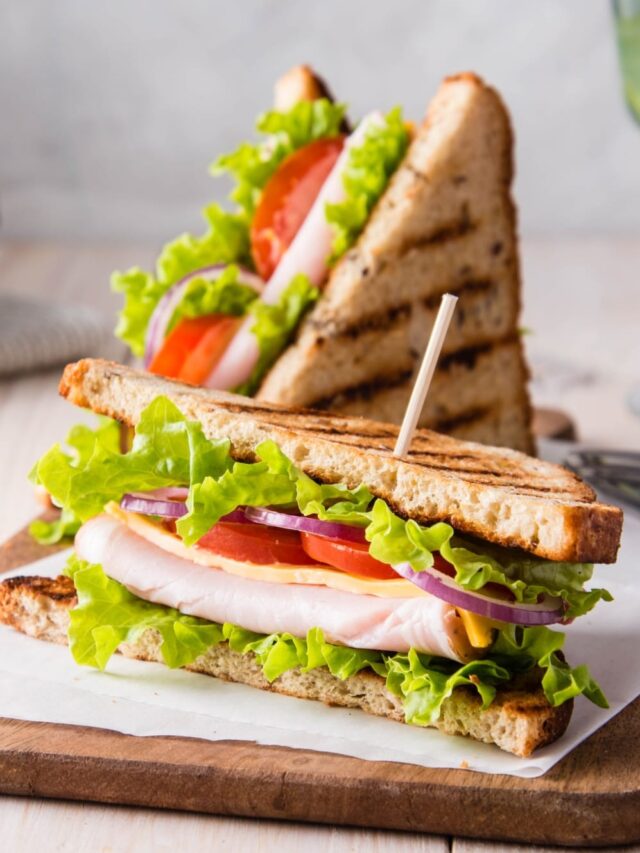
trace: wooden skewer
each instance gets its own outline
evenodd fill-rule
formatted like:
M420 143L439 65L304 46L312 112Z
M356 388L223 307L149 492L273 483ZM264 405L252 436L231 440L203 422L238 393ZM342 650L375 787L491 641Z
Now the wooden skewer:
M448 294L444 294L441 303L406 410L393 453L397 457L402 457L407 454L432 380L437 362L451 321L458 297Z

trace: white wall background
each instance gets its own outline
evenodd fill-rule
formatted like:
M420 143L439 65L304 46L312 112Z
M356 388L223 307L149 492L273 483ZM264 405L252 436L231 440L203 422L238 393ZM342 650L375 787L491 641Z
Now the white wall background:
M623 104L610 4L603 0L285 0L1 0L0 5L0 209L4 236L165 240L186 229L200 230L199 207L226 190L206 175L209 161L249 135L254 116L270 104L272 81L292 64L308 61L327 77L339 98L349 101L356 116L371 108L403 103L408 116L419 117L442 76L461 70L474 69L499 88L512 111L517 137L517 192L523 232L637 233L640 228L640 125L634 125Z

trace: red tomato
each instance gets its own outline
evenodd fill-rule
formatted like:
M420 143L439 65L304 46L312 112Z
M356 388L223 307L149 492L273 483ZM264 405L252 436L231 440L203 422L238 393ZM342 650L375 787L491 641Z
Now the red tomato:
M264 187L251 227L251 247L253 259L259 274L266 281L270 278L285 251L293 240L314 202L322 185L328 176L343 148L344 137L316 140L286 157Z
M211 317L200 317L193 319L185 319L179 322L166 337L161 346L154 356L149 367L150 372L170 378L178 378L181 368L187 356L211 325Z
M166 338L149 366L150 372L170 378L179 378L191 384L201 384L211 372L239 325L239 318L222 315L211 315L195 318L187 318L179 321Z
M443 573L452 578L454 578L456 573L455 567L448 562L438 553L433 554L434 559L434 563L433 568Z
M265 565L275 563L298 565L310 565L316 561L306 553L302 546L298 532L249 523L219 522L199 540L198 545L225 557L236 560Z
M373 558L368 552L368 544L335 539L330 539L307 533L301 533L302 544L308 555L317 561L326 564L350 574L380 579L398 579L399 575L388 565Z
M211 324L194 347L188 354L182 365L178 378L187 383L195 385L200 385L207 379L240 325L240 319L236 317L223 315L211 315Z

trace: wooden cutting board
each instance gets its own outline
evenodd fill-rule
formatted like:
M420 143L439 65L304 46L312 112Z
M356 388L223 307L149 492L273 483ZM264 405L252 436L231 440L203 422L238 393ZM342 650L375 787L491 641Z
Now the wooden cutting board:
M576 846L609 846L640 841L640 703L638 699L541 778L531 779L487 775L463 770L428 769L406 764L368 761L331 754L230 741L216 742L175 737L134 737L100 729L0 719L0 793L145 806L216 814L292 820L429 832L434 834ZM0 547L0 573L47 555L54 549L37 546L24 531Z

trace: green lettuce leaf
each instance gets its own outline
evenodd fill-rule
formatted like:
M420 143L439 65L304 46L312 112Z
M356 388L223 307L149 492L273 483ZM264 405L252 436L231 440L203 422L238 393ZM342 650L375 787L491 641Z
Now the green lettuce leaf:
M309 143L322 138L331 138L339 134L345 111L345 105L335 104L325 99L296 103L288 112L272 111L262 114L257 121L256 130L267 138L257 143L243 143L232 153L220 156L210 168L214 175L228 173L234 178L236 183L229 196L243 210L247 223L252 220L262 189L285 157Z
M177 522L177 531L188 546L194 544L223 516L240 506L268 506L297 507L302 514L363 527L373 557L390 565L408 561L417 572L432 566L437 551L456 569L455 579L461 588L478 592L491 582L509 589L518 602L534 603L543 594L560 597L566 602L568 618L586 614L600 600L611 601L611 595L604 589L583 590L593 571L590 565L549 562L483 543L481 554L456 534L450 525L442 522L426 526L399 518L382 499L375 500L365 485L352 489L343 484L319 484L298 469L273 442L265 441L256 448L257 463L238 463L231 458L229 441L208 441L199 423L188 421L170 400L160 397L143 411L130 452L120 453L118 426L109 422L95 431L85 427L75 427L68 438L71 454L56 445L44 455L34 468L34 480L44 486L64 512L61 521L51 526L39 522L33 531L42 539L50 542L76 530L78 523L100 513L107 502L120 499L125 492L149 490L164 486L189 485L188 513Z
M456 535L451 525L441 522L425 527L412 520L405 521L394 514L384 501L377 499L370 514L371 522L366 530L366 537L370 544L370 553L377 559L390 565L408 561L415 571L420 571L433 566L435 552L439 552L456 570L455 581L463 589L478 591L490 583L497 584L511 590L517 602L534 603L544 594L562 598L568 606L566 618L582 615L592 609L599 600L612 601L612 595L605 589L584 590L583 586L592 576L593 566L589 564L558 563L520 555L506 549L496 549L484 542L481 554L466 547L462 538ZM499 559L488 552L499 553Z
M203 209L203 216L207 224L207 231L200 237L184 234L165 245L157 261L157 278L164 283L173 284L193 272L205 266L236 263L248 267L252 267L248 226L240 214L227 212L216 203L212 203Z
M303 315L319 296L319 290L312 286L307 276L300 274L295 276L282 294L277 303L272 305L257 299L249 306L249 312L256 318L251 330L257 340L259 351L258 361L249 379L234 391L250 397L256 391L262 378L289 341Z
M169 323L167 331L175 327L179 321L185 318L194 318L216 314L222 314L230 316L241 316L245 314L247 309L257 298L256 291L251 287L242 283L239 268L234 265L229 265L221 273L217 279L198 277L189 281L185 288L183 296Z
M78 603L71 611L68 635L71 652L77 663L98 668L103 670L121 642L135 643L148 627L157 630L161 637L161 651L164 662L170 667L183 667L224 639L221 626L194 617L186 616L171 608L156 605L136 597L121 584L109 578L99 566L90 564L72 555L64 572L72 578L78 595Z
M511 624L500 631L491 651L492 658L507 663L513 668L526 670L536 665L544 671L542 686L550 705L557 706L581 694L599 707L608 708L608 703L600 687L591 676L586 666L582 665L572 669L560 654L565 638L564 634L545 627L533 627L525 628Z
M29 528L29 532L35 541L42 545L50 545L55 544L66 538L74 537L81 525L80 521L71 510L66 509L62 509L58 518L50 522L43 519L37 519L30 523Z
M110 418L98 416L98 425L94 430L85 425L76 425L69 431L66 442L71 451L67 459L77 468L81 468L88 464L97 447L102 447L108 453L119 453L121 437L119 424ZM29 532L39 544L48 545L60 542L63 538L74 536L82 523L70 505L63 503L59 518L49 522L38 518L29 525ZM30 472L29 479L35 484L43 484L38 477L38 462ZM49 489L49 493L57 504L56 497Z
M187 275L206 266L217 264L240 264L251 267L252 263L249 248L249 233L247 224L241 215L226 212L218 204L210 204L203 212L208 226L205 234L199 237L184 234L164 247L158 259L155 274L134 267L125 272L114 272L111 281L112 290L124 294L124 305L120 312L115 334L129 346L133 354L140 357L144 354L145 337L150 318L159 301L169 288Z
M581 694L602 707L606 707L606 699L584 665L573 670L557 656L565 636L545 628L508 629L500 635L489 658L463 664L410 650L407 654L393 654L338 646L327 642L320 627L312 628L303 639L285 632L263 635L229 623L219 624L181 614L175 609L141 600L105 574L100 566L87 563L72 555L64 572L74 580L79 602L70 614L69 638L72 655L79 664L104 669L120 644L136 642L148 628L159 632L163 660L170 667L185 666L220 643L226 641L235 652L254 655L268 681L272 682L286 672L297 669L307 672L325 666L334 676L343 680L365 668L370 668L383 677L390 692L401 698L407 722L418 725L431 725L439 718L443 703L458 686L465 686L477 690L485 709L493 701L498 685L507 683L514 675L538 665L544 671L542 685L550 704L559 705Z
M440 715L443 702L451 695L456 687L463 686L475 688L481 697L483 708L489 707L495 697L497 686L509 680L512 676L511 672L490 659L477 660L463 665L417 652L412 648L408 653L385 657L386 681L388 691L403 699L406 721L413 724L426 726L435 723ZM382 676L385 672L378 665L375 670Z
M403 120L400 108L395 108L386 115L383 124L370 127L362 144L350 150L343 179L346 195L344 201L326 206L326 219L335 232L330 261L335 262L353 245L364 227L374 206L384 191L391 176L397 168L406 151L409 140L409 134Z
M256 447L257 463L236 462L219 477L209 476L192 486L187 501L188 513L177 521L176 528L186 545L193 545L222 517L240 506L297 506L305 515L318 514L322 519L345 521L351 517L360 518L371 500L371 493L363 486L351 491L344 484L328 485L317 484L295 466L273 441L267 440Z
M261 443L256 449L257 456L269 466L269 470L287 475L293 487L291 503L295 503L303 516L316 515L322 520L343 522L366 527L369 522L367 511L373 499L372 494L364 484L351 490L345 483L327 484L318 483L297 468L272 439Z
M80 521L85 521L101 512L108 501L118 501L125 492L145 491L161 487L194 484L211 475L220 476L231 463L228 440L208 441L199 423L188 421L168 398L158 397L142 413L130 452L123 454L115 442L116 425L106 430L91 430L87 427L73 428L68 440L73 452L67 453L58 444L47 451L34 468L35 481L44 486L57 504ZM79 451L79 439L83 445Z

